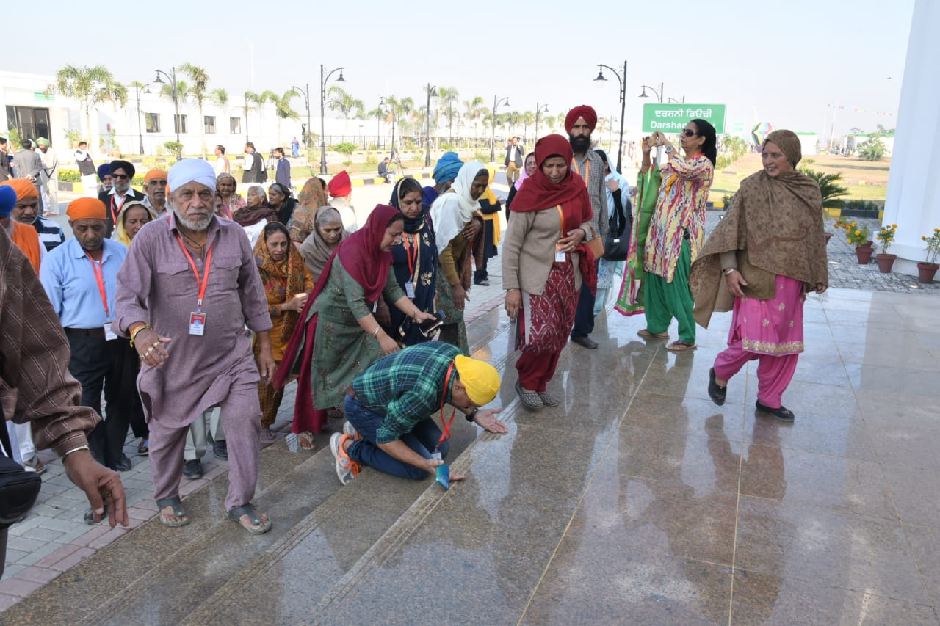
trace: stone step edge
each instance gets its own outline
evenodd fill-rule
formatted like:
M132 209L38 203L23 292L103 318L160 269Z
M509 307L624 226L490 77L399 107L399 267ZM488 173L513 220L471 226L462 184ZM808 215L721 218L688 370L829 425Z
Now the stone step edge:
M335 503L340 490L322 502L298 523L283 537L231 579L217 589L191 612L180 624L198 626L212 622L212 617L227 603L233 592L246 587L257 580L259 575L276 566L283 556L291 551L324 523L342 511ZM416 507L425 507L424 501L431 504L425 515L430 513L439 500L427 499L427 495L441 489L433 482L425 491L358 561L357 565L400 524L401 519L409 515ZM470 464L464 458L480 440L491 440L497 438L495 434L484 432L468 445L451 466L457 470ZM502 322L497 328L470 348L472 352L494 340L500 335L511 331L512 323ZM501 414L501 419L511 422L520 402L516 398ZM512 352L492 363L498 370L504 372L508 360ZM320 454L332 454L327 447L315 452L302 466Z

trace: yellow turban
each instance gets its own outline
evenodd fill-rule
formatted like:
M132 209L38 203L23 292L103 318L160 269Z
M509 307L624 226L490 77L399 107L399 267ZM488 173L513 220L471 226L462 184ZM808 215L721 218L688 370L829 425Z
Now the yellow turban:
M498 371L490 363L460 355L455 358L455 365L461 382L466 389L468 397L475 405L482 406L489 403L495 398L500 386L500 379Z
M30 197L34 197L39 198L39 193L34 183L25 178L14 178L0 184L0 186L10 186L16 193L18 202Z
M82 197L71 202L68 207L67 214L71 221L83 219L97 219L106 220L106 208L104 203L95 198Z

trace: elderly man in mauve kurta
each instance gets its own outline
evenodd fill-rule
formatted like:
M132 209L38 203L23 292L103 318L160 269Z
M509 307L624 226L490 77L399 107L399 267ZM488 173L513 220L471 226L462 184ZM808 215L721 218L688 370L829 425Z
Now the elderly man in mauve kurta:
M138 387L150 429L150 459L161 523L172 528L190 523L178 497L187 428L209 408L221 407L229 454L229 488L225 503L226 515L253 535L269 531L272 522L251 505L257 481L261 411L257 391L259 380L270 380L274 367L269 332L272 327L264 291L249 242L242 227L214 214L216 180L213 168L206 160L183 159L171 168L168 175L168 204L172 215L145 225L137 235L118 276L115 328L129 337L141 360ZM260 350L256 365L246 327L255 333Z

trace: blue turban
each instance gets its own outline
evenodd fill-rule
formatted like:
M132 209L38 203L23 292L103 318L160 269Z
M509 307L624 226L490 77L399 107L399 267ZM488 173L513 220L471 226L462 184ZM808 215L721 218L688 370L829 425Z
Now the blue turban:
M0 186L0 218L6 218L10 216L17 201L17 194L13 188L5 185L6 186Z
M103 182L105 176L111 175L111 164L102 164L97 168L97 172L99 180Z
M433 173L433 177L436 183L441 183L455 180L460 169L464 163L460 161L457 152L447 152L438 160Z

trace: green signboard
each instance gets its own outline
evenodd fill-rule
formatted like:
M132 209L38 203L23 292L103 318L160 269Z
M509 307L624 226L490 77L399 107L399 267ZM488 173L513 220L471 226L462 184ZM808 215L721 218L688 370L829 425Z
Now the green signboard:
M720 104L702 104L680 103L673 104L653 103L644 104L643 115L642 133L648 133L659 131L668 134L678 134L692 119L702 119L711 123L719 135L725 133L725 121L726 105Z
M41 102L54 102L54 94L48 94L44 92L34 92L34 100Z

